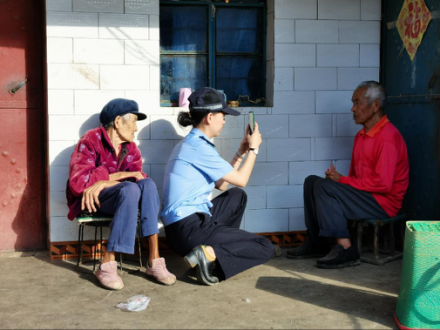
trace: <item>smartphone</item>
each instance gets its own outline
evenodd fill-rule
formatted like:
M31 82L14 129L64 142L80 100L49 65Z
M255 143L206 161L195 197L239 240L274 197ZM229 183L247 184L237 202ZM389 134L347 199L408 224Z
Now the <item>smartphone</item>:
M249 134L252 135L255 129L255 113L252 111L250 111L249 114Z

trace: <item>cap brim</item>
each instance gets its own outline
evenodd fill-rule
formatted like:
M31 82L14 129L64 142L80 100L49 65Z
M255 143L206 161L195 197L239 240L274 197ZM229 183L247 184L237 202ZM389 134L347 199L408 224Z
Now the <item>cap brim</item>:
M137 120L139 121L144 120L147 118L147 115L143 113L137 112L135 112L131 113L137 116Z
M239 116L240 114L240 112L236 110L229 107L225 107L227 108L220 110L223 112L230 115L235 116Z

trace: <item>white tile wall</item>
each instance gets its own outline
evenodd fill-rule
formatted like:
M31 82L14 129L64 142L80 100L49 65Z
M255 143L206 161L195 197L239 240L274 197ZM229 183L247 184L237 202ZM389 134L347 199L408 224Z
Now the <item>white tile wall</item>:
M46 7L47 11L61 11L68 12L72 11L72 0L46 0Z
M48 64L48 89L99 89L100 82L99 65L68 64Z
M47 37L66 37L89 38L94 38L98 37L98 14L88 13L78 13L56 12L47 12Z
M48 115L62 114L66 115L67 114L74 114L74 90L48 90Z
M302 191L303 180L310 174L322 175L333 161L339 173L348 174L354 135L361 128L354 124L350 113L352 92L361 80L378 78L380 59L380 0L268 0L267 61L267 108L238 108L244 116L228 117L221 136L214 140L221 155L229 161L243 136L250 110L255 111L263 139L254 169L247 187L248 204L242 227L252 232L268 232L305 230ZM47 32L50 194L51 230L50 237L52 241L71 241L77 239L77 224L67 220L64 192L71 152L75 143L86 131L99 125L98 112L112 98L123 97L136 100L142 112L149 114L147 120L138 122L136 141L143 154L144 169L155 181L161 194L164 169L173 148L188 131L177 124L177 115L182 108L160 108L159 23L159 0L47 0ZM86 232L86 239L93 237L93 230Z
M359 44L317 44L317 67L359 67Z
M290 208L289 211L289 231L300 231L305 230L307 229L305 225L304 214L304 209L302 208Z
M295 90L337 90L337 72L336 68L295 68Z
M73 0L73 11L84 12L95 12L100 13L98 12L113 13L124 13L124 0Z
M124 41L120 40L89 39L74 39L74 63L101 64L124 64Z
M103 14L99 14L99 37L109 39L117 39L140 40L144 40L149 38L148 27L148 15L133 15Z
M312 114L308 115L295 115L289 116L289 137L319 137L332 136L333 130L333 122L332 115L322 114Z
M47 63L73 63L73 42L72 38L47 38Z
M274 95L274 100L275 102L273 110L273 114L290 114L315 113L315 92L311 91L277 91Z
M380 45L378 44L361 44L360 47L360 66L363 67L374 67L378 68L380 65Z
M299 19L317 19L317 0L275 0L275 18L280 19L286 18Z
M362 126L358 125L356 125L351 114L339 114L334 116L336 116L336 136L340 137L347 136L353 136L353 137L361 130Z
M304 138L298 138L294 139L267 139L267 157L268 161L295 161L310 160L311 154L311 148L310 139Z
M288 183L288 162L268 162L266 163L256 163L255 165L249 181L247 186L253 186L280 185L284 185Z
M315 138L315 160L321 160L344 159L350 159L353 145L353 137L336 137L332 138Z
M125 13L128 14L159 14L159 0L125 0Z
M252 232L256 233L261 232L282 232L288 230L288 209L265 209L263 210L250 210L246 211L246 230Z
M338 68L338 90L353 90L363 81L373 80L378 81L379 79L379 68Z
M276 30L275 39L275 43L293 43L295 42L294 38L295 34L294 31L295 21L293 20L282 20L280 19L275 21L275 32Z
M338 43L338 20L297 20L295 28L295 39L297 43Z
M155 41L143 40L125 40L125 64L159 64L159 42Z
M361 0L361 19L364 20L381 20L381 0Z
M74 92L75 114L84 115L91 115L99 113L106 104L113 99L118 98L124 98L126 93L122 90L75 90Z
M289 185L302 185L306 177L310 175L315 175L323 177L325 172L330 166L330 161L307 161L303 162L289 162Z
M294 69L292 68L275 68L274 86L274 90L277 91L290 91L294 89L293 86ZM276 100L275 103L277 103Z
M275 67L314 67L316 62L315 57L315 45L301 44L275 44Z
M150 85L148 80L150 67L141 65L101 65L100 67L101 73L100 77L101 89L121 90L148 90Z
M316 94L316 113L350 113L352 105L351 97L352 98L353 91L317 91ZM352 86L351 89L354 90L357 86Z
M343 19L356 20L360 20L360 0L318 0L318 19L338 19L345 20Z
M303 185L294 185L290 186L267 186L267 208L278 208L303 207Z
M339 21L339 42L342 43L380 43L380 21Z

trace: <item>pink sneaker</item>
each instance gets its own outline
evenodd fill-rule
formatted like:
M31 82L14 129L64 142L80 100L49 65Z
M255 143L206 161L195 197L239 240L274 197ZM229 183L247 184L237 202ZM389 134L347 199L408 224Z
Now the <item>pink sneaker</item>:
M164 258L160 258L158 259L154 259L152 263L152 267L150 267L148 262L147 261L146 270L146 274L154 277L157 281L166 285L171 285L175 283L176 281L176 276L172 274L167 270L165 260Z
M95 276L97 277L99 281L102 286L108 289L115 290L121 290L124 286L122 279L118 276L117 271L117 261L111 261L101 264L99 270L95 272Z

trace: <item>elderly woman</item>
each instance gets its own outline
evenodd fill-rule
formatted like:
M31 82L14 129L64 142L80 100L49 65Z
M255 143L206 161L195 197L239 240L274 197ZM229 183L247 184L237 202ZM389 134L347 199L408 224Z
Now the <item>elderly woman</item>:
M176 252L182 256L190 267L196 267L198 281L207 285L215 285L221 280L229 278L245 270L268 261L273 256L273 246L269 240L239 229L247 200L245 192L238 188L232 188L210 201L208 197L214 187L225 191L229 184L245 187L253 169L262 139L257 124L252 135L248 135L248 129L235 155L230 163L222 159L210 139L219 136L225 123L225 116L229 114L235 116L240 113L226 106L223 95L213 88L203 88L193 92L189 98L189 112L180 112L178 119L181 126L193 126L191 132L175 147L167 165L164 179L162 219L169 244Z
M156 185L142 170L142 159L140 151L133 141L137 127L137 121L146 119L146 115L138 111L138 106L135 101L124 99L114 99L104 106L100 114L100 121L103 126L86 132L77 145L71 157L67 190L68 205L70 209L68 218L72 220L84 211L91 213L97 212L114 215L111 225L111 230L106 252L99 269L95 274L102 286L109 289L118 290L122 289L124 285L117 273L117 264L115 260L115 252L133 254L138 215L140 211L140 223L143 236L148 238L149 246L149 260L146 267L146 273L165 285L175 284L176 277L167 270L165 260L159 256L158 245L158 216L160 204Z

